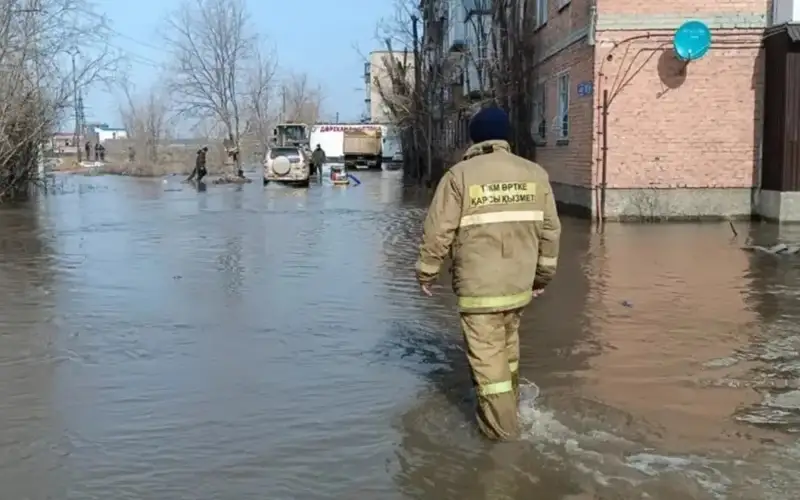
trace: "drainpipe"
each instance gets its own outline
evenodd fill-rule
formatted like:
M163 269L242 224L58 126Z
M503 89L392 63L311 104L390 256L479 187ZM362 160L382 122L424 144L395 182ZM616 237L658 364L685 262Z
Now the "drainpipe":
M608 128L607 124L608 120L608 90L604 89L602 95L601 118L601 132L602 136L601 157L601 173L600 196L600 205L598 213L598 218L597 223L605 222L606 208L607 165L608 151Z
M607 154L608 150L607 137L608 101L608 91L603 89L601 112L601 132L602 136L601 159L601 178L599 207L597 213L597 224L601 223L605 221L606 198L607 171ZM592 0L589 9L589 23L587 37L587 44L593 48L596 44L597 4L597 0ZM598 78L596 83L600 81Z

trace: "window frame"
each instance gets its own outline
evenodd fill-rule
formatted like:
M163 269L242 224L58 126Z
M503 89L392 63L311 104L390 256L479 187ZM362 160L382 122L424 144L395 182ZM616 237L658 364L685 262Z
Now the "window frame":
M561 140L569 138L570 128L570 118L569 114L570 96L570 76L568 71L564 71L557 74L556 78L557 84L557 100L558 136Z
M538 29L542 27L546 24L548 20L549 0L535 0L536 4L535 21L535 29Z
M534 140L538 142L544 142L547 138L548 121L547 116L547 80L542 80L535 83L533 87L533 95L532 104L533 104L531 129L532 129Z

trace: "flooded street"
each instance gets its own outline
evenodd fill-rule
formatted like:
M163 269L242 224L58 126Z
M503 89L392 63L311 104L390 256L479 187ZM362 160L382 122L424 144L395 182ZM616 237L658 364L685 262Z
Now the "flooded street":
M557 281L526 312L522 329L521 375L529 381L521 407L526 437L519 443L493 446L480 439L470 420L472 394L451 292L445 281L432 299L419 294L412 274L425 203L400 187L400 172L361 173L362 186L347 188L314 185L307 190L260 185L212 186L200 193L178 181L72 176L59 179L59 191L26 206L0 208L0 484L7 499L154 500L477 499L794 499L800 486L800 340L800 258L744 253L739 247L747 236L772 244L767 227L739 225L739 240L734 242L728 225L609 225L601 236L582 221L565 219Z

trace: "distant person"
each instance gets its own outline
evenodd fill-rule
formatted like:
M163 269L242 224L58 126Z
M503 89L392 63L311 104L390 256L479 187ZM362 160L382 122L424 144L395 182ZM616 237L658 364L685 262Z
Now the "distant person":
M128 154L129 162L133 163L135 160L135 150L133 146L129 146L128 149Z
M204 147L198 151L196 157L195 166L187 181L192 181L196 177L199 184L206 175L207 171L206 165L207 157L208 147Z
M89 161L91 158L91 149L92 151L91 145L89 141L86 141L84 148L85 150L85 156L87 161Z
M232 132L227 140L223 141L223 145L226 149L229 156L237 167L237 173L238 177L243 178L244 176L243 170L238 162L239 156L239 149L235 141Z
M105 156L106 148L102 144L98 144L99 148L99 158L96 157L96 160L103 162L105 161Z
M321 176L322 167L326 160L326 155L324 151L318 143L316 147L311 156L311 165L312 167L311 176L318 172Z
M416 272L423 293L428 296L446 258L452 256L453 289L457 296L461 327L467 347L466 352L478 400L477 419L479 429L491 440L511 440L519 437L518 411L519 387L519 328L522 312L532 299L542 294L556 273L561 227L548 174L540 165L513 154L509 147L510 123L505 111L496 106L480 110L470 121L469 132L472 144L461 161L444 173L428 209Z
M94 149L94 159L95 161L99 161L100 153L100 148L101 146L99 142L95 144Z

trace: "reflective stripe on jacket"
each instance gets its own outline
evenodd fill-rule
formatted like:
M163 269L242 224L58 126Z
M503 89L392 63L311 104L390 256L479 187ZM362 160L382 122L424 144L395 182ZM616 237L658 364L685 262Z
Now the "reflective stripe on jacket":
M530 302L533 288L543 288L550 282L556 271L559 251L560 223L548 175L541 166L510 153L508 143L501 141L490 141L477 144L468 149L463 160L447 171L438 186L424 224L424 233L416 268L419 281L425 284L436 279L446 256L450 254L453 261L453 285L461 312L489 312L509 310L525 306Z

